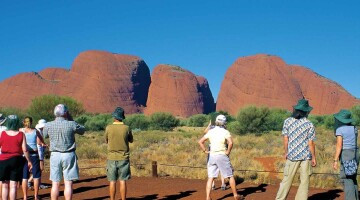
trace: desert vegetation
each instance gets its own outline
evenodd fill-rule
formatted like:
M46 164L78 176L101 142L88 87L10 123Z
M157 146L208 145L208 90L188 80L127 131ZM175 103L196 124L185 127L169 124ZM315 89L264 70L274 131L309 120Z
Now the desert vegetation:
M158 176L165 176L203 179L207 178L206 165L207 155L200 151L197 142L202 137L204 128L210 121L214 122L215 117L220 113L226 115L228 119L227 127L232 134L234 141L233 151L230 156L237 179L259 183L274 183L274 177L281 180L283 167L285 161L283 157L283 147L281 133L282 124L285 118L289 117L291 113L285 110L265 107L248 106L240 110L236 116L232 116L225 112L216 112L208 114L198 114L185 119L179 119L168 113L155 113L149 116L141 114L126 115L125 123L133 129L134 143L130 144L132 173L135 176L151 176L151 161L158 161ZM0 108L0 112L6 115L16 114L21 118L27 115L33 116L36 120L42 118L52 120L52 110L55 105L63 102L67 103L74 116L75 120L87 128L87 133L82 136L76 136L77 144L77 152L82 173L104 175L105 171L106 151L107 146L104 137L104 128L113 121L110 113L97 114L85 113L81 104L68 97L45 96L34 99L28 110L22 110L11 108ZM331 168L335 141L332 115L320 116L310 115L309 119L316 125L316 142L317 167L313 169L314 174L311 178L311 187L334 188L339 187L337 172ZM360 105L354 106L351 111L358 127L360 124ZM274 164L274 168L269 171L261 160L263 157ZM298 177L293 184L299 184Z

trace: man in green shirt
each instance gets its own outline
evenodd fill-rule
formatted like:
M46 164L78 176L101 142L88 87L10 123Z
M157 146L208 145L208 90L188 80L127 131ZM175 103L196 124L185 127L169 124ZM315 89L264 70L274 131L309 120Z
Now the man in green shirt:
M116 190L116 183L119 179L120 187L120 193L122 200L126 200L126 191L127 189L126 184L126 180L129 180L131 177L129 157L129 143L133 143L133 136L131 131L129 127L122 122L125 118L124 111L121 107L117 107L112 114L114 120L113 124L107 126L105 132L105 140L108 145L107 158L107 167L106 165L107 173L107 177L110 183L110 187L109 191L111 200L115 200Z

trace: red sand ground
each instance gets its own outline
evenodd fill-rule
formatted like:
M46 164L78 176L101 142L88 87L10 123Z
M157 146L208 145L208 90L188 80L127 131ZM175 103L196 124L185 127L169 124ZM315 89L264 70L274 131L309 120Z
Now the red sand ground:
M178 178L162 178L140 177L134 177L128 181L128 194L127 196L129 200L153 200L157 199L166 200L174 200L178 199L187 200L201 200L205 199L205 188L206 180L197 180ZM74 184L74 199L91 200L109 199L108 192L108 182L105 176L92 177L84 176ZM274 199L279 185L256 184L242 183L237 185L237 189L238 193L244 195L246 200L261 200ZM309 200L319 200L344 199L342 190L336 189L310 189ZM217 200L233 199L232 194L230 189L223 191L219 189L220 183L218 180L216 183L217 188L212 193L212 199ZM43 199L50 199L50 188L40 190L40 197ZM290 200L295 198L297 188L293 186L288 198ZM60 199L63 199L63 186L62 184L60 195L61 195ZM22 198L22 192L18 190L18 199ZM44 180L45 184L50 185L49 180ZM33 191L30 191L30 195L33 195ZM44 177L48 177L47 173ZM119 194L116 195L119 199Z

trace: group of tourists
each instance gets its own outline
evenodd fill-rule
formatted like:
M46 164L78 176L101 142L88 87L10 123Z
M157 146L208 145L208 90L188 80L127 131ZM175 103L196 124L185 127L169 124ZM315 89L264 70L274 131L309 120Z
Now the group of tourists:
M307 118L313 108L309 104L308 100L301 98L293 108L292 116L288 118L284 121L282 132L284 148L284 157L286 161L284 168L283 179L280 185L275 200L285 200L287 197L296 173L300 171L300 182L295 199L298 200L305 200L308 198L309 184L310 177L312 173L312 167L316 167L315 142L316 138L314 124ZM340 162L340 178L343 185L346 200L359 200L357 180L356 179L359 160L357 142L358 131L351 116L351 112L344 109L333 115L335 121L334 130L336 138L336 148L332 167L337 171ZM233 171L229 156L231 152L233 145L230 132L226 128L226 117L223 115L218 115L215 121L215 125L210 124L204 131L205 135L198 141L199 145L203 152L209 154L207 165L208 179L206 186L206 199L210 200L213 180L220 174L224 178L228 178L230 186L235 200L244 199L244 196L237 193L235 186ZM208 139L210 143L210 147L208 150L204 145Z
M51 193L51 199L56 200L59 196L59 188L61 180L64 179L64 197L68 200L73 198L73 181L79 180L79 170L76 152L75 133L84 134L85 128L74 121L67 107L59 103L54 110L55 120L50 122L41 119L33 130L32 125L32 117L25 117L23 121L23 129L18 127L20 120L16 115L10 115L6 117L0 114L0 185L0 192L3 200L15 200L18 184L22 181L23 198L27 200L28 180L32 174L34 185L34 200L39 199L38 192L41 182L41 173L44 168L44 148L49 147L50 155L50 178L52 182ZM315 142L315 126L309 121L308 116L312 108L307 100L301 98L295 106L291 117L287 118L284 122L282 133L285 153L284 157L286 161L284 169L284 176L276 196L276 200L282 200L286 199L296 173L300 170L300 184L295 199L304 200L308 198L309 180L312 173L312 167L316 167ZM126 181L131 178L129 155L129 143L133 143L133 136L130 128L123 123L125 116L124 111L121 107L117 107L112 114L114 122L105 128L105 141L108 145L106 168L107 177L109 181L109 195L111 200L115 199L116 191L116 185L118 181L121 199L125 200L127 190ZM217 115L214 126L211 122L204 131L204 135L198 143L203 152L208 154L207 168L208 176L206 187L206 199L210 200L210 197L214 179L221 174L222 179L229 178L229 184L235 200L244 199L244 196L237 193L234 172L229 156L234 144L230 133L226 128L226 117L222 115ZM357 128L354 126L350 111L346 110L341 110L334 115L335 125L334 130L336 138L336 148L332 167L336 170L340 166L340 177L344 185L345 200L359 200L356 176L359 159L357 148ZM208 139L210 143L209 148L205 148L205 143ZM49 145L45 144L44 138L49 138ZM227 189L223 181L221 189Z
M20 119L15 115L10 115L6 117L0 114L0 189L1 199L6 200L15 200L19 183L22 182L23 199L26 200L28 196L28 181L31 174L34 184L34 200L40 199L38 193L40 187L41 189L41 173L44 168L44 149L49 146L50 156L50 180L52 181L51 194L51 199L55 200L59 198L59 188L61 180L64 179L64 196L66 200L72 199L73 193L73 181L79 180L79 168L76 153L75 133L84 134L85 127L75 122L72 117L66 105L60 103L54 109L55 120L47 123L44 119L40 119L34 130L32 126L33 119L28 116L23 119L23 127L19 129ZM109 182L109 189L110 199L115 199L116 191L116 184L119 179L120 186L120 193L122 200L126 199L126 180L130 179L129 143L133 142L133 137L130 128L123 123L125 117L124 110L118 106L112 114L114 120L113 124L107 126L105 133L105 140L108 145L108 149L106 169L107 175ZM49 145L45 144L44 138L49 138Z

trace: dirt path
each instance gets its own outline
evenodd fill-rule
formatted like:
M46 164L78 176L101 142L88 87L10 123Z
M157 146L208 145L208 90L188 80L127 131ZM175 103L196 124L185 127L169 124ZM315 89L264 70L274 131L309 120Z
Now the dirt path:
M197 180L178 178L161 178L139 177L134 177L128 181L128 200L153 200L157 199L164 200L174 200L178 199L185 200L201 200L205 199L205 186L206 180ZM74 184L74 199L89 200L109 199L108 192L108 182L105 176L89 177L84 176ZM263 200L274 199L279 185L256 184L242 183L237 185L237 189L238 193L244 195L247 200ZM342 190L334 189L327 190L315 189L310 189L309 200L320 200L343 199L343 194ZM230 189L223 191L217 187L212 193L212 199L217 200L233 199L232 194ZM50 188L40 190L40 197L43 199L50 199ZM298 188L293 187L288 198L290 200L295 198L296 190ZM63 186L61 186L61 199L63 199ZM18 193L18 199L23 196L20 190ZM46 184L50 184L49 180L44 180ZM216 186L220 186L220 182L216 182ZM30 195L33 195L33 191L30 191Z

